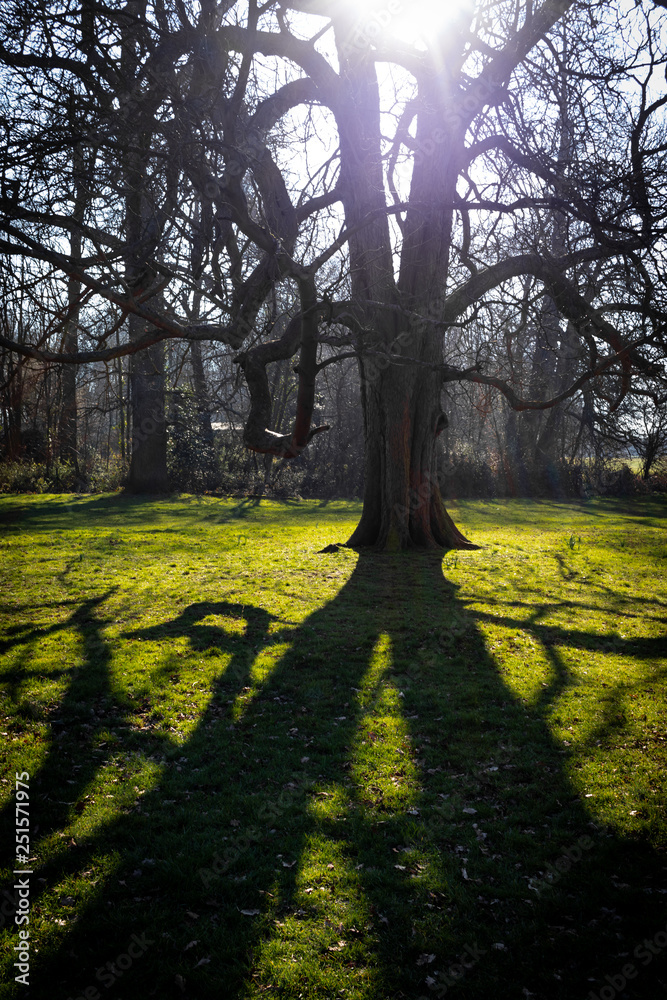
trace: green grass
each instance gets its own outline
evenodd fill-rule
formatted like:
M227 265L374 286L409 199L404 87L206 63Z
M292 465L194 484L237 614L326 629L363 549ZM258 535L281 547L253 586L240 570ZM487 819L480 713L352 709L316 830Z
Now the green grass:
M483 549L434 559L424 555L376 556L316 551L349 535L360 513L356 504L247 502L183 496L161 501L102 497L0 497L0 728L3 742L0 916L3 970L0 996L51 1000L169 998L379 1000L430 997L586 1000L590 993L657 1000L666 993L667 870L665 679L667 664L667 502L649 498L576 504L521 501L459 503L451 509L456 521ZM29 771L31 833L30 992L13 982L14 774Z

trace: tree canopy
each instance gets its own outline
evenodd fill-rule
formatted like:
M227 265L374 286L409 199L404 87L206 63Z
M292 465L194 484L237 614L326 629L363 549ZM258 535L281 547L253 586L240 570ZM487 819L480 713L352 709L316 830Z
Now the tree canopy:
M655 3L570 0L481 0L447 5L448 17L411 29L401 0L250 2L211 0L127 0L120 2L18 0L7 3L0 38L3 143L0 253L5 300L33 302L42 322L20 335L5 321L0 348L47 363L82 364L132 356L134 425L163 420L162 345L171 339L224 344L244 373L249 399L244 442L255 451L296 457L324 427L312 426L316 384L323 368L351 357L359 363L366 438L366 480L362 521L350 544L399 547L467 545L443 509L437 478L435 440L447 422L442 391L450 382L486 385L528 416L582 392L613 413L630 393L663 394L666 300L664 295L667 17ZM294 357L299 383L295 422L288 432L270 427L271 397L267 368ZM539 452L547 457L555 422L547 420L540 434ZM163 447L154 433L145 447Z

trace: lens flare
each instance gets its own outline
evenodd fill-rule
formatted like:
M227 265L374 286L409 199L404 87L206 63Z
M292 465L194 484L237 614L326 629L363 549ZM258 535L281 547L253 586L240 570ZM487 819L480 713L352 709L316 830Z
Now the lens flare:
M471 22L476 5L468 0L367 0L359 6L359 30L371 41L387 35L414 44L426 45L444 29L462 21Z

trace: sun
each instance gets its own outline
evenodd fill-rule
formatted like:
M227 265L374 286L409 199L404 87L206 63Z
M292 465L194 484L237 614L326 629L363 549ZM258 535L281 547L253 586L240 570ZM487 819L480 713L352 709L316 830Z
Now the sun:
M413 44L428 45L430 40L448 26L466 19L472 20L476 4L470 0L359 0L357 29L366 41L375 42L388 35Z

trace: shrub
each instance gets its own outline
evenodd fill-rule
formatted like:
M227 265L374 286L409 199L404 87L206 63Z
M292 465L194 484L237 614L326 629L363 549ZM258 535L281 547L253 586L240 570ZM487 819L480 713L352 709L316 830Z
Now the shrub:
M487 462L481 459L476 459L460 454L454 454L443 464L439 478L442 494L445 499L454 499L495 497L504 495L504 485L499 480L498 471Z
M79 491L92 493L115 492L122 488L128 472L127 465L118 456L114 456L108 463L96 459L86 472L84 489Z
M49 465L31 460L21 460L0 464L0 492L7 493L51 493L76 492L78 482L76 472L72 463L60 461L55 462Z
M213 490L221 484L221 477L212 436L206 432L193 394L185 390L173 393L172 419L168 427L168 439L167 460L170 483L174 489L188 492L201 493Z

